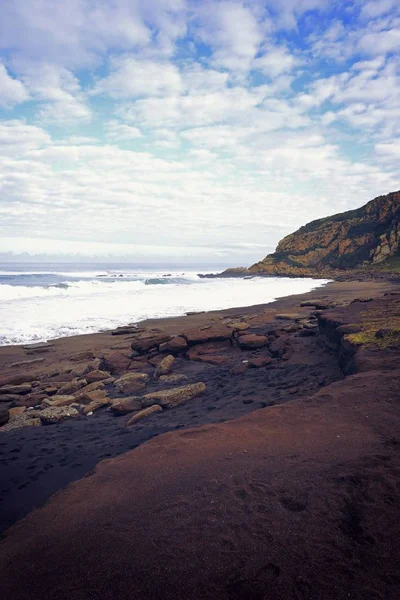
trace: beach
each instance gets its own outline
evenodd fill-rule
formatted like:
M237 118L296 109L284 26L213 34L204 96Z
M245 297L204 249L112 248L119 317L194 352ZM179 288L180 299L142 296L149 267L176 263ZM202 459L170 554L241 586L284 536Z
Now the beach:
M277 598L395 598L400 585L395 573L399 555L396 504L398 500L399 438L397 349L348 348L340 331L365 320L365 312L374 311L389 323L388 314L396 316L398 282L382 280L357 282L332 282L309 293L280 299L274 303L140 323L140 335L189 335L201 341L175 357L172 373L183 375L187 384L204 383L207 391L178 406L155 414L128 428L129 415L115 417L104 407L93 414L46 426L22 428L0 434L2 456L0 572L5 593L14 599L87 598ZM53 340L47 349L27 350L16 346L0 347L2 382L71 380L71 368L99 357L114 377L127 370L153 372L165 353L143 353L128 361L135 332L108 332ZM212 333L236 322L248 325L242 334L273 339L269 346L246 348ZM160 382L150 382L145 391L160 389ZM10 365L26 361L21 368Z

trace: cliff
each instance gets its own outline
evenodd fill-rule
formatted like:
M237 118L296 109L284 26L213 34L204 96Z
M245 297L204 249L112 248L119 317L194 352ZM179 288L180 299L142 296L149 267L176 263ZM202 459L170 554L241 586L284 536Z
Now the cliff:
M278 245L275 252L249 268L249 273L287 276L301 276L330 275L355 269L372 270L381 268L388 259L400 253L400 190L374 199L361 208L313 221L283 239Z

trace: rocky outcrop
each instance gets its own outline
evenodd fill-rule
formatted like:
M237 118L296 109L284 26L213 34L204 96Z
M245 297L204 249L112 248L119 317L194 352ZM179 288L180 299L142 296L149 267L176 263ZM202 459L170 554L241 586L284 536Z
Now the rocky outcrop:
M283 239L278 245L275 252L249 268L249 272L283 276L328 276L350 269L364 269L369 266L375 266L387 259L400 253L400 191L373 199L361 208L311 222Z

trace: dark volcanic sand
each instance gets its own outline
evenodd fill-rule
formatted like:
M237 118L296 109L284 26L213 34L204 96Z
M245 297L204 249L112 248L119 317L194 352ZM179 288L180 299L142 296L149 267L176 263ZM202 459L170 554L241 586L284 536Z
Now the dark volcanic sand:
M110 599L179 600L203 599L252 600L304 599L315 600L370 599L394 600L400 597L400 522L398 510L400 499L400 406L398 349L363 353L357 363L366 371L341 380L336 354L314 338L296 338L294 356L278 369L258 368L239 376L228 375L229 368L189 362L174 370L207 383L207 393L172 411L156 415L131 430L124 429L125 418L115 419L102 411L89 418L34 430L25 429L0 435L6 493L1 509L4 526L44 502L53 491L88 472L103 458L116 456L159 434L171 431L113 460L101 462L93 475L78 481L9 530L0 545L0 579L5 596L14 600L106 600ZM337 300L358 296L381 295L394 285L382 283L334 284L307 296L328 295ZM332 311L331 323L358 323L367 309L398 316L397 299L378 304L370 303ZM89 336L61 342L52 360L64 361L70 349L111 344L106 336ZM283 312L297 306L300 298L280 300L277 306ZM0 354L0 363L22 355L17 348ZM263 403L268 407L228 423L220 423L258 409ZM256 316L261 309L254 307L237 311ZM209 423L220 424L172 432ZM162 324L172 328L174 319Z

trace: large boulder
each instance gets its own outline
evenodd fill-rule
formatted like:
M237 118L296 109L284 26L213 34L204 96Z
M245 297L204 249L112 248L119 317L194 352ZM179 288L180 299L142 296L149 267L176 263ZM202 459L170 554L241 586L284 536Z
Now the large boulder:
M111 411L115 416L128 414L132 412L137 411L142 409L142 399L134 396L135 397L130 397L119 400L114 400L110 408Z
M140 333L135 337L131 343L131 348L140 354L144 353L151 349L156 348L161 344L170 340L171 336L168 334L161 332L152 332L146 331Z
M127 423L127 426L130 426L143 419L155 413L162 411L162 407L159 405L153 405L136 413L131 417L130 418Z
M262 335L252 334L243 335L238 338L238 344L241 349L258 349L263 347L267 344L267 340L266 336Z
M45 409L37 413L43 425L46 425L58 423L66 419L73 418L79 416L79 412L74 408L69 406L57 407L53 406Z
M164 358L161 361L157 367L155 372L154 375L154 379L158 380L161 375L166 375L170 372L175 361L175 359L173 355L169 355Z
M150 379L148 374L146 373L128 372L115 381L114 384L117 390L122 393L134 393L139 391L143 389L146 385Z
M163 407L172 408L177 406L189 400L202 393L206 390L206 385L202 382L190 384L180 387L157 391L146 394L141 400L144 407L152 405L156 403Z
M123 352L116 352L106 355L103 359L104 367L113 374L123 372L129 369L131 363L131 359L128 355Z

